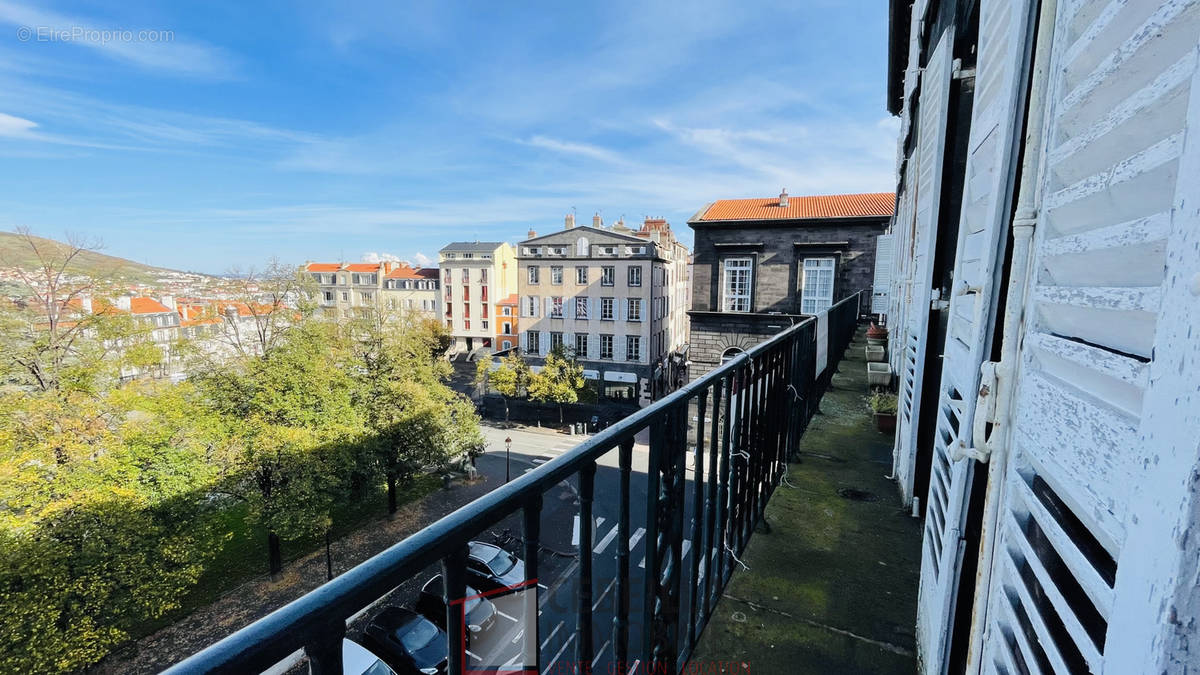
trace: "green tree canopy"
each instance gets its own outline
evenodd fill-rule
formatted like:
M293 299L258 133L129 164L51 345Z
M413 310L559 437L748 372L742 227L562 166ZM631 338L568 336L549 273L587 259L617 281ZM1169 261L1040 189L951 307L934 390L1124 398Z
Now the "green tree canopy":
M563 405L577 402L586 385L582 365L562 347L558 346L548 353L541 371L530 375L528 389L530 398L536 401L558 404L560 413L560 423L563 423Z

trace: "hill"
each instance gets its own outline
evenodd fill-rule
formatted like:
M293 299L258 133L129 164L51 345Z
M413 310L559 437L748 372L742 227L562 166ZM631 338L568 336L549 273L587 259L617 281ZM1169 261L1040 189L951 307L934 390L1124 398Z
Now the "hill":
M122 281L138 284L153 284L161 279L190 273L155 267L130 260L93 251L83 251L72 262L70 270L76 274ZM17 268L32 269L37 265L37 258L31 250L24 236L11 232L0 232L0 270ZM55 240L34 236L33 238L39 247L47 247L50 251L56 248L65 253L69 245ZM207 276L196 274L197 277Z

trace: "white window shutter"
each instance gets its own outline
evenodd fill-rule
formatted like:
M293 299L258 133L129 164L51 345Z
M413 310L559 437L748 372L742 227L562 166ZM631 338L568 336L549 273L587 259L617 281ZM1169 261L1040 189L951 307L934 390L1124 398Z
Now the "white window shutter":
M550 336L550 331L541 331L540 335L539 356L544 357L548 354L549 350Z
M882 234L877 237L872 297L871 312L878 314L888 314L889 290L891 283L891 277L893 250L893 234Z
M626 340L624 335L615 335L613 339L614 347L613 346L614 355L614 360L619 361L625 361L626 354L625 351L625 344Z

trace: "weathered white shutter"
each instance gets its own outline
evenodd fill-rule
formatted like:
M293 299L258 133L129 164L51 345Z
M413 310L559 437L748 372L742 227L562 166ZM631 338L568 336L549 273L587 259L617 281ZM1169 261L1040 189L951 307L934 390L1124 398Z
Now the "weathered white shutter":
M549 353L550 345L550 331L540 331L539 348L539 356L544 357Z
M625 361L626 354L625 351L625 335L615 335L613 339L613 359L616 361Z
M1023 107L1023 84L1027 61L1027 31L1031 9L1027 0L985 0L980 6L980 30L973 106L945 345L939 387L926 393L938 397L923 542L918 621L918 635L924 673L945 673L949 639L964 554L962 537L974 460L963 458L962 451L972 446L972 426L980 380L980 364L988 360L998 280L1001 235L1007 228L1015 170L1014 137ZM970 606L956 611L971 612Z
M1019 662L1042 672L1181 672L1186 666L1161 661L1180 643L1187 614L1172 626L1174 586L1195 583L1163 573L1189 536L1174 518L1185 508L1189 468L1196 464L1195 384L1197 343L1197 297L1183 286L1196 283L1198 174L1200 170L1200 104L1196 68L1200 7L1197 2L1088 2L1059 3L1053 50L1039 211L1013 413L1008 439L1008 458L983 637L982 672L1014 672Z
M871 313L882 314L887 314L889 302L889 289L891 282L891 277L893 250L893 236L889 234L883 234L878 236L876 243L876 251L874 271Z
M917 166L908 169L915 172L916 193L914 202L915 226L912 253L912 274L909 303L905 325L892 328L901 332L899 371L900 391L898 410L897 440L899 461L905 464L901 486L906 495L911 495L916 455L916 445L931 297L932 261L936 247L938 216L943 171L953 39L953 29L949 28L942 34L926 65L921 83L917 137Z

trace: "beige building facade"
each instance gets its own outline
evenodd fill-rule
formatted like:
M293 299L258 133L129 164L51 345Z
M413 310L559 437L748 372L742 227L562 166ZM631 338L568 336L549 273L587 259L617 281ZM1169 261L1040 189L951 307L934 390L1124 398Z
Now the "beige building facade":
M591 226L576 227L573 216L568 214L562 231L540 236L533 232L518 247L518 308L521 331L520 351L537 369L548 353L561 345L583 364L586 376L606 398L646 403L675 388L670 373L672 356L680 356L687 329L680 326L680 314L685 325L687 248L675 241L665 221L648 221L640 231L632 231L621 222L606 228L597 214Z
M517 291L515 248L511 244L500 242L454 242L439 250L439 268L441 272L441 316L454 339L452 351L469 354L478 350L499 351L496 342L496 303L504 300Z
M439 276L436 268L415 268L403 263L392 261L384 261L376 263L324 263L308 262L303 269L312 276L318 285L317 302L322 315L332 318L351 318L362 315L365 310L374 309L391 312L417 312L429 318L437 318L440 314Z

